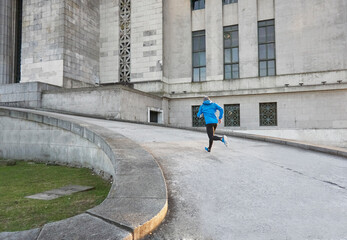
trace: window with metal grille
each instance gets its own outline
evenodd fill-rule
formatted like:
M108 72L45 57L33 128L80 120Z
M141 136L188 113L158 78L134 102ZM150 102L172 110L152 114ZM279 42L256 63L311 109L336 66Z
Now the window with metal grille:
M199 111L199 107L201 106L197 105L199 106L192 106L192 126L195 127L200 127L205 126L205 121L204 117L199 118L198 119L197 114Z
M232 26L224 27L224 37L223 35L224 41L224 79L232 79L239 78L239 41L238 26L236 25L237 26Z
M207 80L206 79L206 57L205 36L205 32L204 30L202 31L197 31L192 33L192 41L193 49L192 58L193 64L192 62L193 68L193 82L198 82Z
M205 7L205 0L192 0L191 2L192 6L192 10L197 10L206 8Z
M236 3L239 1L237 0L221 0L223 1L223 5L227 4Z
M271 102L273 103L259 103L259 112L260 122L260 126L277 126L277 103L275 102Z
M224 105L224 125L227 126L240 126L240 104L227 104L229 105Z
M276 74L276 69L275 46L275 31L274 20L265 20L267 21L262 21L258 22L258 42L259 64L259 76L272 76Z

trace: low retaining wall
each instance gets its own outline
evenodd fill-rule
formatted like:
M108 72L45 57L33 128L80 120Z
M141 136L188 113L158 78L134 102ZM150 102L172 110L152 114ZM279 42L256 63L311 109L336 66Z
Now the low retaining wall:
M150 109L156 109L159 111L164 113L158 121L160 123L168 123L168 100L160 97L149 94L121 85L112 85L110 86L104 86L88 88L72 89L65 89L50 91L46 91L42 93L42 108L51 111L76 114L111 119L124 120L136 122L149 122L148 113Z
M217 135L225 135L240 138L250 139L253 140L273 143L295 147L313 151L340 156L347 158L347 149L338 147L319 144L312 143L308 142L284 138L280 138L269 136L253 134L235 131L220 129L215 131ZM192 130L193 131L206 132L205 128L199 127L180 127L180 129Z
M101 127L90 124L78 123L66 118L54 117L48 113L39 114L29 110L18 110L6 108L0 108L0 157L4 158L25 159L54 162L59 164L91 168L104 177L112 175L114 180L108 196L102 204L91 209L84 213L71 218L45 225L41 228L22 232L0 233L0 239L30 240L43 239L52 240L59 239L139 239L155 229L165 217L168 208L166 184L160 168L152 156L137 144L122 135L109 131Z
M277 138L281 138L288 139L296 141L308 142L309 143L323 145L327 146L345 148L347 151L347 128L342 129L289 129L267 130L234 130L233 132L249 134L259 135L272 137Z
M41 95L42 91L53 90L57 90L61 88L59 87L48 84L39 82L29 82L25 83L21 83L11 84L0 85L0 106L18 107L39 108L41 107Z

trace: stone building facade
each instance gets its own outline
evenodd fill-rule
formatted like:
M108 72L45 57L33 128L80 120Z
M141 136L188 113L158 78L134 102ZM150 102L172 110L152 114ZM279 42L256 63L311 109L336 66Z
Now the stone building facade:
M201 126L199 119L194 118L194 114L204 95L208 95L227 110L221 127L228 130L268 133L272 131L283 136L283 130L322 129L347 129L347 113L344 104L347 100L347 2L343 0L322 1L312 0L164 0L99 0L11 1L5 0L0 3L0 28L2 61L0 68L0 84L16 83L14 74L20 68L20 83L41 82L65 88L99 87L116 83L130 84L135 89L161 97L166 100L162 108L155 106L165 116L164 123L182 127ZM21 46L16 48L17 29L21 20ZM21 1L21 19L16 15ZM14 63L20 57L20 66ZM15 49L20 49L20 54L16 53ZM47 108L55 106L52 102ZM149 109L144 109L145 115ZM69 110L68 103L65 110Z

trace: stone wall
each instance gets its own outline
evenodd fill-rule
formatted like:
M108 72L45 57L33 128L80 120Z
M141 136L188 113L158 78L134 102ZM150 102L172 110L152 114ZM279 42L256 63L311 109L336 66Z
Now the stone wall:
M321 1L309 0L305 1L295 0L290 2L281 0L276 2L275 6L276 24L276 44L277 66L277 74L284 74L303 73L344 70L347 70L347 46L346 42L347 36L347 1L343 0L328 1Z
M169 0L163 2L164 28L164 57L163 61L164 75L163 81L173 83L191 82L192 74L192 55L191 51L192 47L192 39L191 35L192 29L192 13L190 7L190 1L182 0Z
M23 1L23 24L22 55L22 69L21 82L39 81L59 86L70 87L79 87L94 83L99 81L99 4L92 0L46 1L41 0L39 1Z
M347 129L292 129L288 130L237 130L233 132L245 134L244 133L248 134L252 134L260 136L268 136L276 138L295 140L297 141L326 146L338 147L347 149Z
M23 13L22 36L22 49L21 66L22 70L21 75L21 82L39 81L59 86L63 86L64 48L64 5L63 1L23 1Z
M136 0L138 1L131 1L131 82L145 81L162 80L163 49L163 1L151 0L142 1Z
M342 104L347 101L347 88L338 90L320 90L314 89L308 92L288 92L282 91L275 94L269 94L265 92L251 95L245 95L241 92L237 94L222 96L215 95L210 95L212 101L218 103L222 108L226 104L240 104L240 127L225 127L225 129L236 130L267 130L290 129L347 129L347 112L343 110ZM192 105L201 105L203 98L183 98L171 99L169 105L170 110L169 123L174 126L192 127ZM277 102L277 126L260 126L259 122L259 103ZM223 122L218 129L224 128L224 119Z
M3 106L20 107L33 108L37 108L41 107L41 95L42 91L55 90L59 89L59 87L39 82L27 82L29 83L24 83L8 84L0 85L0 105Z
M64 87L70 88L71 87L79 87L82 85L77 82L81 82L91 84L99 83L99 48L100 26L99 1L91 0L64 0L64 7L65 8L64 17Z
M139 122L148 122L148 108L161 109L164 113L164 117L162 123L167 123L168 115L167 100L126 87L119 85L114 86L110 86L94 88L72 89L67 89L58 91L44 92L42 95L42 108L57 111L68 112L76 114L80 114L109 119L125 120Z
M103 150L87 139L62 128L58 127L30 121L6 116L0 116L0 124L2 129L0 133L0 138L5 140L1 141L0 150L0 158L6 158L28 160L34 160L46 162L53 162L61 164L65 164L71 166L84 167L93 169L97 172L104 172L108 176L115 176L114 168L110 160ZM29 114L28 118L38 116ZM72 130L73 131L80 130L80 127ZM60 125L64 125L63 121L61 121ZM45 119L49 122L49 117Z
M100 83L103 84L119 82L119 18L119 0L101 0L100 3Z
M200 94L213 91L222 95L227 94L231 91L244 90L247 95L258 89L269 89L270 93L286 85L290 88L302 84L303 88L317 86L326 83L334 84L341 81L347 82L346 50L347 8L346 1L338 0L331 3L311 0L303 2L298 0L294 3L281 0L246 0L222 6L222 1L206 2L205 9L192 11L188 1L180 0L169 0L164 2L164 79L168 84L168 93L181 93L186 92ZM275 18L276 54L277 76L258 77L258 55L257 22ZM222 36L223 26L239 25L239 49L240 79L223 80L223 72L220 68L223 64L223 41ZM191 44L192 38L191 32L205 29L206 35L207 82L197 83L192 83L192 48Z

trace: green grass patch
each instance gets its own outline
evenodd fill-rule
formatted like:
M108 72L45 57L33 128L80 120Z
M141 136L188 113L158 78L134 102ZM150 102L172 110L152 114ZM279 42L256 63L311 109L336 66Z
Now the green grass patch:
M86 211L94 206L98 205L107 197L111 184L98 176L93 174L91 170L82 168L72 168L60 166L48 166L45 164L39 164L30 162L18 161L15 166L0 166L0 232L9 231L20 231L40 227L47 223L56 221L71 217ZM62 187L69 185L77 185L92 186L96 188L89 191L77 193L49 201L29 199L24 197L27 196Z

